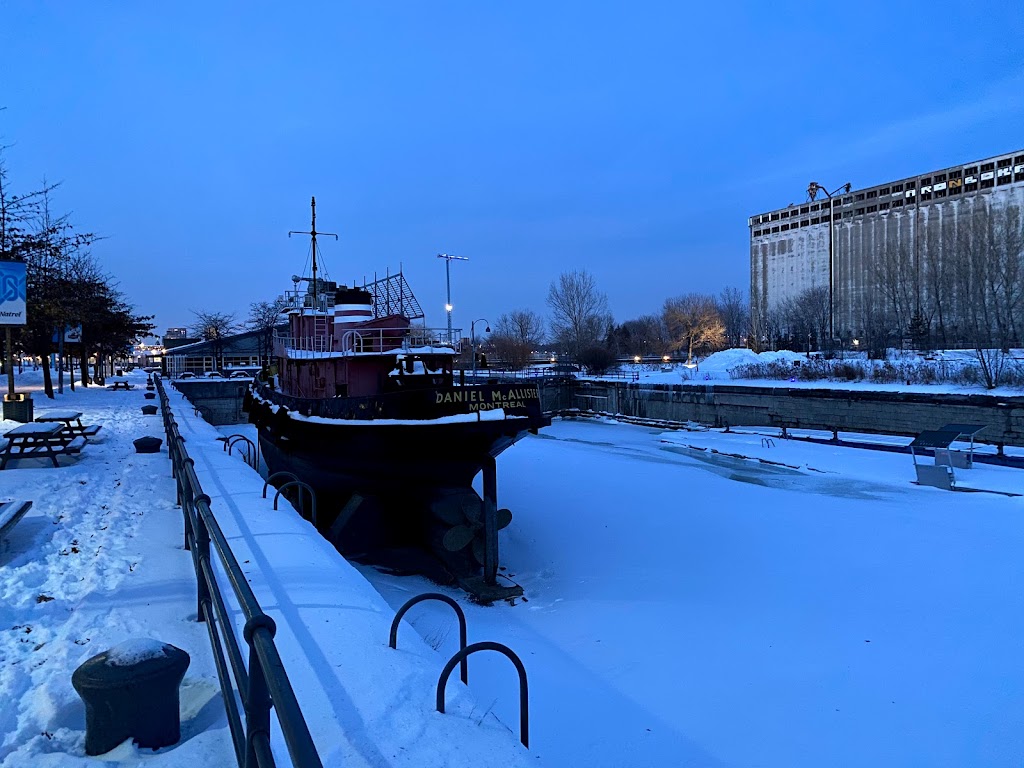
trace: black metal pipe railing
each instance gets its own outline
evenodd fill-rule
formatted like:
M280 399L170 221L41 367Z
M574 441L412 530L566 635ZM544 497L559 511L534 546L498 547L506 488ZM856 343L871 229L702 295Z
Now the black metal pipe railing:
M170 407L166 391L160 378L156 380L178 501L183 511L186 549L190 550L197 579L197 620L206 623L213 651L237 762L240 768L274 768L276 763L270 747L271 709L276 710L276 718L293 766L297 768L322 768L322 764L274 641L275 623L262 610L210 507L211 499L203 491ZM245 620L243 638L248 648L248 666L245 661L211 559L211 544L220 561Z

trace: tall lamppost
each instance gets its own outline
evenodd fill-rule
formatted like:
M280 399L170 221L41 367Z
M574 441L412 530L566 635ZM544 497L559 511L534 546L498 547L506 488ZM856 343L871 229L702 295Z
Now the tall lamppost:
M852 185L848 183L830 192L824 187L813 180L808 187L808 197L812 202L819 191L825 194L829 201L829 342L830 346L834 337L834 277L835 273L834 256L834 239L833 235L834 223L834 201L833 196L841 192L849 193Z
M477 322L484 322L486 325L485 332L490 333L489 321L484 318L471 321L471 342L472 364L472 376L475 383L477 362L476 353L475 324Z
M449 344L453 344L452 311L453 308L451 300L450 279L450 264L452 260L468 260L468 257L457 256L448 254L437 254L437 258L445 259L446 263L446 275L447 297L446 303L447 321L447 331Z

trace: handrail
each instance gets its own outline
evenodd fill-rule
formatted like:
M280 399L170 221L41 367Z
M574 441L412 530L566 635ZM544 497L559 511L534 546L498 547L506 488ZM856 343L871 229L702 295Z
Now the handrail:
M267 499L267 489L273 482L277 478L287 476L294 480L300 479L293 473L286 471L279 471L272 474L267 478L263 487L262 497Z
M297 768L324 768L274 642L276 627L273 621L261 608L211 509L211 499L203 491L195 472L193 460L188 456L161 379L156 379L177 495L185 520L186 549L190 550L197 579L197 620L207 624L237 762L240 768L273 768L276 764L270 748L270 717L273 708L293 765ZM248 665L244 663L241 651L211 559L211 543L219 558L245 620L243 638L249 650ZM241 701L244 724L236 699Z
M491 641L481 641L462 649L452 656L445 666L439 679L436 694L436 708L438 712L444 713L444 695L447 682L455 666L470 655L479 651L492 650L500 652L512 661L519 675L520 687L520 736L523 746L529 748L529 727L528 686L525 668L522 662L514 652L503 644Z
M398 630L401 620L409 609L421 602L428 600L438 600L451 606L456 613L459 622L460 632L460 651L467 647L467 624L465 615L461 607L454 599L446 595L438 593L425 593L409 599L397 612L390 627L389 646L393 649L397 649L397 638ZM468 659L464 657L461 662L460 676L463 683L468 685Z
M293 480L285 483L277 489L273 502L273 507L276 511L278 507L278 500L285 489L293 485L299 488L298 498L297 499L299 507L302 507L302 495L301 491L304 489L308 492L311 502L311 516L310 520L315 527L317 523L317 505L315 492L309 484L299 480ZM301 517L302 515L302 509L298 509Z

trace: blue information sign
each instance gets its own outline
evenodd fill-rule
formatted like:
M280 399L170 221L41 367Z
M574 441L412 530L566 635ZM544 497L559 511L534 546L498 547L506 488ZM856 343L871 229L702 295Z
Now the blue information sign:
M0 325L12 325L21 326L27 323L26 305L26 266L24 262L0 261Z

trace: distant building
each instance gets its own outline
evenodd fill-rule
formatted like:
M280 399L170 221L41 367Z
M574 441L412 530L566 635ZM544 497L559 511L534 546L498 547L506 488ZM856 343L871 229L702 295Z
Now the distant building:
M197 338L188 339L187 328L168 328L163 338L163 344L166 349L171 349L201 341Z
M197 375L214 371L218 371L226 375L235 370L258 370L261 363L261 353L265 357L268 353L265 336L261 341L261 331L248 331L215 341L187 340L182 344L166 348L164 355L164 372L173 377L188 371Z
M168 328L163 339L183 339L187 338L187 329L182 327L177 327L173 328Z
M1000 339L1024 336L1024 322L1018 318L1024 308L1020 281L1024 279L1024 154L1022 150L851 191L750 216L751 313L755 340L763 342L786 331L778 310L810 289L831 289L833 337L849 345L854 338L884 335L890 344L909 337L913 326L937 345L954 346L965 341L985 311L990 330L999 324ZM1014 282L1017 299L998 296L999 288L984 289L984 284ZM1022 269L1014 276L1014 258ZM830 228L833 250L830 269Z

